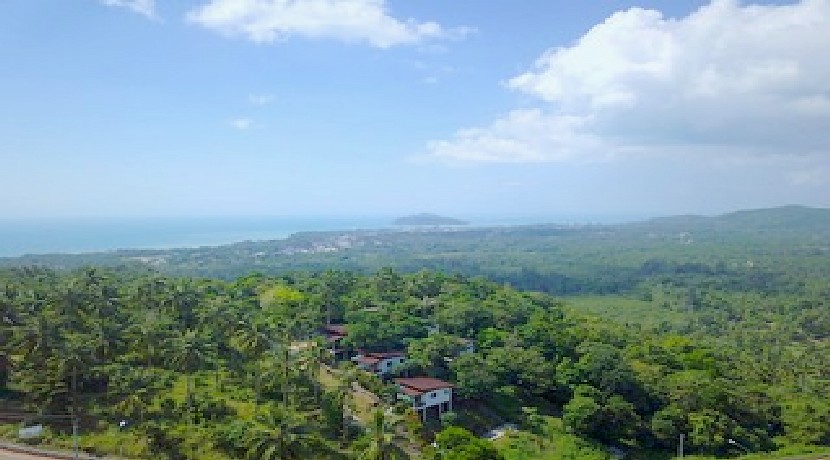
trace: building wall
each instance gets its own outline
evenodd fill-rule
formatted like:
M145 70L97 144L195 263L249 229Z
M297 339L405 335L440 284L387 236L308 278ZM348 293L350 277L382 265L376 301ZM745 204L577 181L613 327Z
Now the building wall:
M421 395L419 403L419 407L427 407L434 406L451 401L452 397L452 388L446 388L444 389L438 389Z
M378 369L381 374L385 374L392 370L396 366L401 364L405 361L405 357L395 357L393 358L388 358L383 360L378 363Z

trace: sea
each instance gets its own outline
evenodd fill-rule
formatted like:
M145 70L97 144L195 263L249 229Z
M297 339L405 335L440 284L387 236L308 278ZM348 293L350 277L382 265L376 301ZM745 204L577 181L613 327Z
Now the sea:
M395 228L393 223L396 216L305 217L237 217L191 218L113 219L66 219L0 220L0 257L15 257L28 254L70 254L128 249L163 249L214 246L238 242L282 239L299 232L318 231L340 231ZM551 223L611 223L635 220L631 217L617 216L458 216L474 226L500 226Z

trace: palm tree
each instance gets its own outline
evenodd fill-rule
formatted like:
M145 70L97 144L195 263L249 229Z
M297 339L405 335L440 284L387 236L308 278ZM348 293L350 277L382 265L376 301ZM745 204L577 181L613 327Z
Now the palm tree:
M244 352L248 355L249 359L255 362L255 374L254 378L255 388L255 403L258 408L260 400L262 375L263 374L262 361L262 355L270 348L270 342L261 325L256 321L241 322L249 327L240 328L237 338Z
M285 407L272 407L261 420L262 424L252 431L247 443L247 453L246 458L251 460L302 459L309 458L311 451L312 439L310 427L305 424L306 418L293 410Z
M139 423L143 422L144 413L149 403L150 390L144 386L141 388L135 388L113 407L127 418L134 418L138 419Z
M214 358L215 384L217 388L221 390L221 375L222 363L220 350L227 342L230 332L224 325L232 323L234 319L228 309L228 304L217 299L213 299L197 312L200 328L206 336L210 336L214 346L213 352Z
M9 359L10 351L7 345L13 341L14 333L12 328L18 325L18 315L16 307L12 299L15 295L12 290L11 286L7 285L4 293L0 293L0 344L4 345L0 353L0 390L5 390L9 376Z
M306 370L308 371L310 380L313 387L315 400L319 401L320 393L320 374L323 363L328 354L328 353L321 339L317 338L310 342L310 345L306 348L304 358Z
M383 410L379 409L374 412L371 426L370 426L372 441L369 446L359 457L362 460L389 460L393 458L399 458L399 451L393 443L395 427L399 420L386 413Z
M186 399L188 406L188 411L189 415L188 420L192 420L192 409L193 375L201 366L209 355L210 351L210 344L201 337L195 329L188 329L173 339L173 344L175 351L173 358L173 364L177 365L185 373L186 379Z
M350 411L354 410L354 404L352 384L356 380L355 369L352 367L347 367L341 371L336 390L341 404L341 411L343 415L342 436L343 445L348 442L349 432L348 428L350 421Z

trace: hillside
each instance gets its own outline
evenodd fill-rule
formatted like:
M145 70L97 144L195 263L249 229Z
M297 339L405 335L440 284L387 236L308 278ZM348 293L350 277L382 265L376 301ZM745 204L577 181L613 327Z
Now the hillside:
M427 213L423 213L407 216L406 216L395 219L394 224L402 226L459 226L468 225L469 222L454 218Z
M736 232L759 232L778 231L790 233L796 233L817 232L827 234L830 230L830 209L815 208L793 205L780 207L763 209L743 210L716 216L706 216L690 215L655 218L635 225L652 226L658 228L681 228L694 229L698 231L707 230L714 230Z
M830 444L830 234L822 224L829 211L788 207L713 216L682 216L622 225L592 226L544 225L431 231L377 231L302 233L283 240L166 251L128 251L72 256L43 256L4 260L11 265L41 261L63 267L104 262L121 268L115 271L84 270L67 273L33 268L0 270L0 300L15 327L6 329L5 353L14 363L7 375L9 399L64 408L69 402L65 377L71 370L49 355L78 349L84 361L80 390L87 417L101 426L114 417L131 388L149 389L143 413L150 419L135 429L153 439L153 446L143 445L145 436L100 432L86 442L103 449L118 435L137 457L165 449L172 458L204 458L207 451L233 457L248 447L241 431L266 427L256 413L281 415L276 400L305 422L296 428L321 434L319 446L332 454L362 451L367 440L357 433L371 433L371 403L360 403L354 432L342 429L342 379L353 378L380 396L393 390L368 376L353 376L350 365L321 377L322 389L301 363L283 368L286 357L256 343L260 325L285 342L285 334L305 337L328 320L346 325L346 350L408 350L408 371L453 382L460 398L451 421L403 422L399 447L428 454L433 436L452 436L483 449L478 436L509 423L520 429L491 444L509 459L609 458L609 449L624 449L633 458L665 458L675 451L679 434L686 434L687 452L726 457L750 451L824 452ZM199 336L204 360L185 364L179 353ZM49 334L49 350L30 346L39 335ZM456 356L463 340L473 340L474 352ZM253 376L261 363L267 377L265 384ZM66 442L66 430L56 425L56 441ZM192 377L195 401L188 404L188 379ZM188 446L202 445L206 452L187 452ZM294 390L285 393L286 371ZM192 435L184 428L195 423L200 429ZM738 450L727 438L749 447ZM193 366L182 376L180 366Z

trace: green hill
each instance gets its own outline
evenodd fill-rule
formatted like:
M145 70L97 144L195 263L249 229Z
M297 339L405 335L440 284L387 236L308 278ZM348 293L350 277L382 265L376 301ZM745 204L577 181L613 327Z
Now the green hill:
M394 225L409 226L455 226L468 225L468 222L453 218L427 213L423 213L401 217L394 221Z

